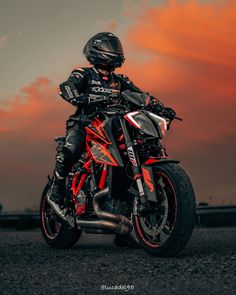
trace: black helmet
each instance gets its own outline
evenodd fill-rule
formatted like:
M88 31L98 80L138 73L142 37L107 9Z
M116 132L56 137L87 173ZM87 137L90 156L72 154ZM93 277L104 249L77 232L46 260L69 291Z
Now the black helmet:
M100 66L104 68L108 68L113 69L117 67L121 67L121 66L125 59L123 49L120 40L113 34L109 32L103 32L95 35L89 39L84 48L83 52L87 59L90 63L96 66Z

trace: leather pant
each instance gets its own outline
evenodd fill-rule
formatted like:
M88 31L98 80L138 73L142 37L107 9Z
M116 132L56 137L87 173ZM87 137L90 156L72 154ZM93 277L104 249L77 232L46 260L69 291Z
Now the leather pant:
M85 137L86 139L85 126L89 124L85 122L79 117L75 120L71 119L67 120L66 133L65 143L61 147L57 149L55 170L54 174L58 180L62 180L66 178L72 167L78 160L81 156L84 151L85 147Z

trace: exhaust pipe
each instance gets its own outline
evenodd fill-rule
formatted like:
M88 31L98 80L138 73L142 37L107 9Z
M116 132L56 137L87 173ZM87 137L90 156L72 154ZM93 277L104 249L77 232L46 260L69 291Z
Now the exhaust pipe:
M99 192L95 194L93 201L94 210L96 214L100 219L101 220L82 220L77 217L76 220L77 224L82 228L86 229L87 228L96 230L101 229L106 230L111 230L115 233L124 234L122 235L128 234L132 231L133 227L128 218L119 214L115 214L105 211L104 212L101 208L101 200L108 195L108 187L106 187L106 188Z

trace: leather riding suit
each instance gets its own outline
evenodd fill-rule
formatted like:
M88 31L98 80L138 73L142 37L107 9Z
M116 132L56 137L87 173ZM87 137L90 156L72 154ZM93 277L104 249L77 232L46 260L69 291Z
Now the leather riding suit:
M104 104L100 102L96 102L96 96L105 96L117 99L122 91L128 90L139 93L143 92L137 87L125 76L116 74L113 72L106 76L102 75L94 66L89 68L78 68L73 70L67 81L66 81L61 84L59 93L62 98L73 105L77 106L76 112L70 116L66 123L66 138L64 146L57 152L56 159L55 175L57 179L65 179L73 165L77 162L84 150L85 146L85 126L91 122L92 115L100 108L104 108ZM95 102L82 105L78 105L81 96L94 98Z

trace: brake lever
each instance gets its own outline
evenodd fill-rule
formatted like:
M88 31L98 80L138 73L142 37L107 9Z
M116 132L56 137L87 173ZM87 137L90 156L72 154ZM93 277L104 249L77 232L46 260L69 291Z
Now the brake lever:
M167 130L169 130L172 122L173 122L174 119L175 119L179 121L183 121L183 119L175 116L174 118L173 120L169 120L168 118L167 126Z
M174 119L181 121L183 121L183 119L175 116Z

